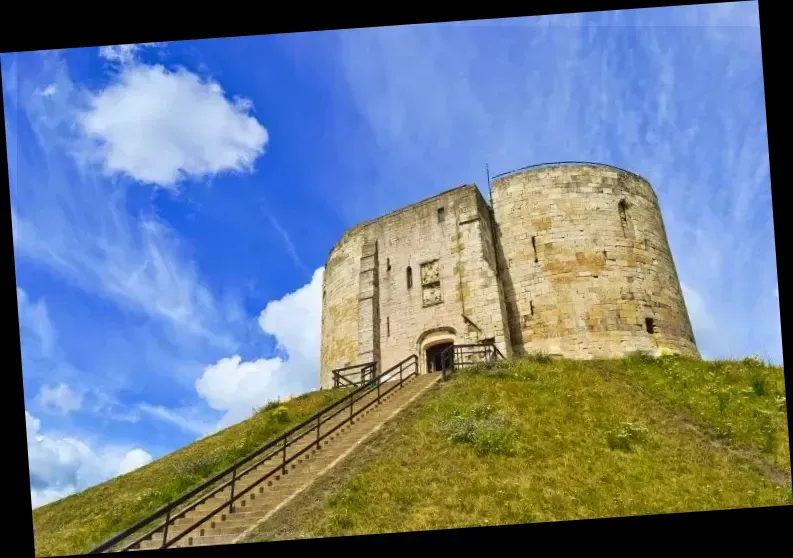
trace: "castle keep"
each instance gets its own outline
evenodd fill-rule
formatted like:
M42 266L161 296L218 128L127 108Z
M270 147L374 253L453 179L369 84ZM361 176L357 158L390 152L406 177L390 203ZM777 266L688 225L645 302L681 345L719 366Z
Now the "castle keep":
M491 339L505 356L540 352L580 359L617 357L636 350L654 351L664 348L699 357L656 196L650 183L635 174L609 166L585 163L536 166L498 176L490 183L491 208L474 185L461 186L373 220L359 224L345 233L330 253L324 272L321 351L321 387L332 387L332 369L375 361L382 372L411 354L419 355L423 372L435 368L439 348Z

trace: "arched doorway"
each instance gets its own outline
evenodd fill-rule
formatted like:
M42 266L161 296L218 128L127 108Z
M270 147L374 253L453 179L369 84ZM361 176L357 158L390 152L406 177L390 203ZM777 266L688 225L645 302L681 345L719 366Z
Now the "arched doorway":
M446 361L446 365L450 364L453 360L453 351L449 351L448 358L444 358L444 351L453 346L453 342L449 341L445 342L442 341L435 344L427 346L425 349L426 360L425 365L427 373L436 372L441 372L444 367L444 361Z
M444 350L451 346L455 343L456 335L455 328L445 326L427 330L420 335L416 343L418 351L420 366L420 371L424 373L440 371L442 367L441 356Z

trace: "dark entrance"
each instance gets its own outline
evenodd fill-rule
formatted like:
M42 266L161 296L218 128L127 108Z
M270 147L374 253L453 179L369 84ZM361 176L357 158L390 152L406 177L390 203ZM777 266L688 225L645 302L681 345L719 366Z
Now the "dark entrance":
M443 368L442 355L443 351L454 344L450 342L434 345L426 349L427 361L427 372L440 372ZM450 366L453 360L453 351L447 352L448 358L447 366Z

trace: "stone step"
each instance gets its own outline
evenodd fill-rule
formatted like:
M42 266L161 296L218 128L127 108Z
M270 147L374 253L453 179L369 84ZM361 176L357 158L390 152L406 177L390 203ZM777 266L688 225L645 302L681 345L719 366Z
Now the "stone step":
M285 476L280 470L252 489L236 502L233 514L226 508L206 520L176 543L175 547L228 543L267 514L297 490L306 485L322 470L360 440L373 426L382 421L398 406L412 396L432 379L423 377L411 379L381 399L380 404L373 404L350 423L344 413L327 424L328 428L340 423L347 422L332 435L322 441L321 449L312 448L289 465ZM171 521L168 530L169 540L182 533L229 498L230 486L190 511ZM235 494L250 486L279 464L280 457L275 456L239 478L235 485ZM140 549L160 548L162 542L162 529L140 544ZM293 455L299 450L312 444L308 439L305 443L299 442L293 452L287 451L287 456ZM368 402L377 397L375 393L367 396Z

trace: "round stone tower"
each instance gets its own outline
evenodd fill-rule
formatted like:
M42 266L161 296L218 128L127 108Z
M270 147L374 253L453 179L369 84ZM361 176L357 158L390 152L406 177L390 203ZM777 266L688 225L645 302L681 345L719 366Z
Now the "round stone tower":
M651 185L638 175L613 167L590 163L566 163L530 167L495 177L491 185L491 196L497 231L495 243L499 252L499 269L506 305L510 340L515 354L543 352L573 358L614 358L636 350L657 351L664 348L692 356L699 356L666 234L657 197Z

